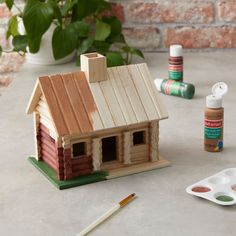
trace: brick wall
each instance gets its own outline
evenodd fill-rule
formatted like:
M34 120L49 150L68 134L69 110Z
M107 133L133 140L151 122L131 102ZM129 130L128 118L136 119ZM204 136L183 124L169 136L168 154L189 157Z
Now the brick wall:
M128 42L134 46L150 51L156 51L165 50L171 43L179 43L183 44L185 48L197 49L206 48L236 48L236 0L175 0L118 0L111 0L114 4L113 9L124 24L124 34L126 35ZM7 9L4 4L0 4L0 44L7 47L7 43L4 38L7 20L11 13ZM23 3L25 0L17 0L18 4Z
M3 53L1 57L0 58L0 97L2 93L7 87L8 87L14 78L15 77L15 73L19 71L24 60L24 58L20 56L16 53ZM0 4L0 44L5 50L9 49L10 45L9 42L6 41L5 36L7 27L7 23L9 18L11 14L5 5L6 4Z
M167 49L170 44L177 43L181 43L185 48L196 49L201 49L232 48L236 48L236 0L229 0L225 1L221 0L157 0L148 0L144 1L136 0L113 0L120 12L124 20L124 32L127 37L129 43L134 46L139 47L147 51L162 51Z

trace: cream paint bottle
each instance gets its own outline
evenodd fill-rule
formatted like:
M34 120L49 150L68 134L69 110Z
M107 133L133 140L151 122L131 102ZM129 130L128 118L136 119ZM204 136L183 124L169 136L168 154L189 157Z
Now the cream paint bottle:
M223 135L224 113L224 109L222 106L223 95L225 95L226 94L228 90L228 86L224 82L220 82L215 84L212 88L212 95L208 95L206 98L205 118L204 127L204 146L206 151L213 152L219 152L223 150Z

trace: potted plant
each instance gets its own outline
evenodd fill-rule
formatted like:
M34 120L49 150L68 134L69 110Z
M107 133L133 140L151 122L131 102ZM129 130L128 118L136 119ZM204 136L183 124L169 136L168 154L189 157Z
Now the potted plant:
M18 13L13 15L9 20L7 34L7 38L12 37L13 52L14 51L24 54L28 52L32 54L39 53L43 44L44 37L48 34L50 44L53 56L56 61L64 59L74 52L77 54L77 64L79 64L79 55L83 53L95 51L107 56L108 66L115 66L130 63L133 55L143 57L142 52L135 48L130 47L126 42L123 34L120 20L112 13L112 4L104 0L27 0L23 10L18 8ZM1 2L5 2L10 10L13 6L17 7L14 0L1 0ZM25 32L19 29L20 24L24 26Z

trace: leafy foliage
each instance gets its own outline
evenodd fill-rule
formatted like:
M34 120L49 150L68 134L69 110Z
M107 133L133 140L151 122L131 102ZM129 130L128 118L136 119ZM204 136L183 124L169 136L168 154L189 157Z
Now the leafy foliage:
M29 49L31 53L35 53L39 51L41 39L44 33L47 31L51 24L53 19L54 13L53 9L49 3L39 2L41 1L35 0L28 0L24 10L22 18L23 18L23 21L27 35L28 39L29 47Z
M18 22L16 14L15 16L11 17L11 18L8 23L8 29L6 35L7 39L11 36L15 37L15 36L19 34L18 29Z
M14 37L12 43L14 47L14 51L19 51L26 52L26 50L28 43L27 37L24 35L18 35Z
M5 2L8 8L11 10L12 6L13 6L14 0L4 0L6 1L1 0L0 2L2 3Z
M107 56L107 60L108 66L116 66L130 63L133 56L138 56L143 58L143 54L140 50L128 46L122 33L122 28L121 23L117 17L113 15L111 4L105 0L27 0L23 12L19 8L19 13L11 17L8 24L7 38L13 37L13 50L24 54L28 50L32 53L38 53L42 37L52 24L55 24L52 40L53 55L55 59L60 59L65 57L76 50L78 58L83 53L96 51ZM22 20L26 31L24 35L19 33L18 26L20 18ZM0 0L0 2L5 2L10 10L15 4L15 0ZM2 48L0 48L0 53L2 52ZM79 59L76 63L79 64Z

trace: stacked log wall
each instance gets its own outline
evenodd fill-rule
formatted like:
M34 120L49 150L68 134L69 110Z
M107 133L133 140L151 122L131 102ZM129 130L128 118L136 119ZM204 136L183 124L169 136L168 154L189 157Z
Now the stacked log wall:
M92 158L91 155L87 156L88 155L86 155L73 159L72 160L71 164L72 172L72 176L75 177L83 175L90 174L93 170Z
M60 180L64 179L64 174L63 155L63 149L58 147L57 143L56 142L50 135L50 133L47 127L40 123L39 127L40 143L40 148L41 156L42 160L56 171L58 179Z

